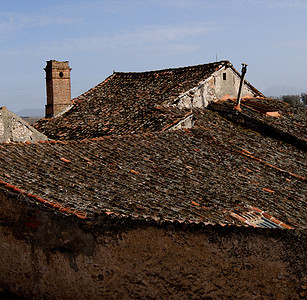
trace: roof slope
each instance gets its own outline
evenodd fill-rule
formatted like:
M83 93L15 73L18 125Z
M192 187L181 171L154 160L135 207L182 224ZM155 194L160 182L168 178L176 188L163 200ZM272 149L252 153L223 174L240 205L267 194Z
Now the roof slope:
M159 131L184 117L186 112L163 109L158 106L167 101L174 99L183 93L198 85L198 83L207 78L215 71L224 66L230 65L229 61L222 61L213 63L188 67L147 72L127 73L116 72L104 81L80 96L73 100L74 104L72 108L67 112L60 116L52 119L43 119L36 124L36 128L51 138L64 140L88 138L113 134L119 135L123 134Z
M33 145L17 144L0 146L0 178L1 188L64 211L94 218L97 214L112 213L122 216L146 217L167 220L197 221L230 224L250 224L250 218L255 217L262 224L274 223L277 219L293 227L306 227L306 153L293 146L258 134L227 121L213 111L195 111L196 125L195 129L116 137L109 137L79 141L38 143ZM268 217L264 221L259 219L259 214Z
M230 120L261 133L294 145L306 151L307 149L307 109L303 107L298 108L290 105L282 101L274 99L257 97L258 98L248 98L242 99L241 110L240 112L233 109L235 99L230 99L211 103L208 108L219 113Z

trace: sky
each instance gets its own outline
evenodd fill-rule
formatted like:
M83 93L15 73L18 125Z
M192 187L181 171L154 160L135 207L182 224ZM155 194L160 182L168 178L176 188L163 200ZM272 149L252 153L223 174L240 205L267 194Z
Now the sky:
M249 64L246 78L250 83L263 92L279 89L283 92L307 92L307 0L125 0L60 0L12 0L0 2L0 104L15 112L29 108L43 109L46 103L45 76L44 68L48 60L68 61L71 68L72 97L76 97L101 82L114 71L143 71L186 66L208 63L218 60L229 60L239 72L242 62Z

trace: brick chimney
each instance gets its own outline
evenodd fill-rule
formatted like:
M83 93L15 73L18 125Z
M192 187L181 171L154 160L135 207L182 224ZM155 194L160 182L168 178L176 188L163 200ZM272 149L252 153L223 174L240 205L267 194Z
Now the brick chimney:
M48 118L55 116L63 111L72 105L71 98L71 94L70 73L71 69L67 60L62 62L54 60L49 60L51 61L47 61L47 65L44 69L46 73L46 84L47 104L45 107L45 117Z

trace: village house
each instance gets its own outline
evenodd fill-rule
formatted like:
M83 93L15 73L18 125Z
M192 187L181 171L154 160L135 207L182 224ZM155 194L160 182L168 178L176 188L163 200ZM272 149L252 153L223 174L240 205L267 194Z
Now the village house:
M60 62L48 61L46 66L47 92L46 119L42 119L35 127L53 139L78 139L86 137L95 137L109 135L117 135L135 133L140 133L192 127L193 121L192 109L205 108L210 103L219 99L236 98L240 82L240 75L228 61L222 61L203 65L146 72L115 72L101 83L69 102L70 94L69 66L66 61L64 65ZM242 90L242 97L264 97L262 93L245 81ZM51 111L58 112L51 115ZM67 73L66 77L60 75Z
M241 106L239 110L236 102L241 76L227 60L198 66L134 73L115 72L103 82L68 103L65 91L62 105L60 96L53 98L48 94L59 95L59 89L70 92L70 69L67 62L48 61L46 69L47 91L46 117L36 123L35 128L53 140L30 143L0 143L0 286L4 292L28 298L59 299L63 298L100 299L144 298L153 299L302 299L306 297L306 118L305 114L280 101L267 98L247 81L243 82ZM47 86L57 80L53 90Z

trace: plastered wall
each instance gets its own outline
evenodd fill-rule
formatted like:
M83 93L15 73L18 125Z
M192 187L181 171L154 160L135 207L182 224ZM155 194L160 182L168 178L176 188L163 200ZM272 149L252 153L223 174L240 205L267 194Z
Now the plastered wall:
M10 291L16 295L38 299L199 299L299 299L304 297L304 270L306 262L306 253L304 255L305 237L280 231L247 229L243 228L225 228L218 226L200 230L189 227L179 227L168 225L155 226L144 223L134 224L114 222L110 228L106 219L99 221L88 221L82 224L71 218L51 215L49 210L42 211L36 207L20 205L20 202L12 202L0 191L1 208L0 245L0 285L4 291Z
M227 68L223 67L222 69L217 71L211 76L205 80L198 86L185 93L166 105L173 106L177 106L180 108L202 108L207 107L209 103L218 99L225 97L237 97L240 83L240 78L231 68ZM246 85L243 85L242 96L253 96L254 94L252 90Z

